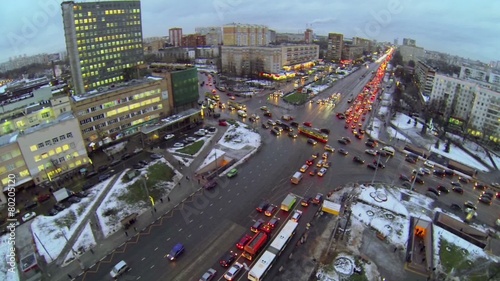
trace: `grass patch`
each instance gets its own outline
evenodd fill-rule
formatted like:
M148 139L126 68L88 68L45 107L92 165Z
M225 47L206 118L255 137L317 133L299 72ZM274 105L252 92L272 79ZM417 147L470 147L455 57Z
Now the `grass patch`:
M77 218L74 212L72 211L69 212L69 213L64 216L61 217L55 221L55 223L59 228L63 228L65 227L69 229L71 226L75 224Z
M303 94L298 92L295 92L291 94L284 97L282 98L286 101L292 104L302 104L306 103L308 99L308 95L307 94Z
M149 167L147 172L148 178L147 180L139 179L128 187L126 192L117 197L121 201L125 202L126 204L137 205L144 207L150 206L151 202L147 195L148 193L155 201L167 194L166 183L172 181L175 172L167 165L161 162ZM143 183L146 182L147 192Z
M199 140L179 150L177 150L177 152L186 154L191 155L193 155L197 153L202 147L204 143L204 140Z
M357 274L355 273L348 277L347 280L350 281L369 281L365 274L364 273L366 272L361 273L363 274Z

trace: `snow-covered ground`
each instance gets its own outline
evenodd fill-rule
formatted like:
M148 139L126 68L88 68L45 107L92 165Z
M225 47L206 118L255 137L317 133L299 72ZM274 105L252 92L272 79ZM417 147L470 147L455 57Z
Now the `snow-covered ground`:
M237 150L241 149L248 145L254 148L260 147L261 143L261 138L259 134L248 129L246 124L237 121L238 126L231 125L225 133L218 142L219 145L232 149Z
M329 87L329 85L313 85L315 83L311 84L310 84L304 87L307 89L310 89L314 94L315 95L316 95L323 91Z
M13 253L11 250L12 244L11 246L8 234L3 236L1 236L0 243L0 258L1 256L0 265L0 280L5 281L19 281L20 279L17 270L18 270L17 266L18 266L14 260L14 269L7 262L11 262L9 254Z
M395 118L390 122L395 126L400 130L401 130L412 138L419 141L419 144L426 147L435 153L463 164L474 168L480 171L487 172L491 170L479 162L464 150L452 144L450 148L450 153L446 153L444 150L445 144L441 140L439 143L439 148L436 148L435 145L438 139L434 136L431 138L423 138L420 134L423 124L417 122L416 126L412 117L402 113L397 113ZM487 155L481 147L481 149L475 144L469 141L464 143L460 140L468 151L478 156L482 159L486 159L486 162L489 162ZM404 140L410 142L402 134L397 132L393 128L388 128L387 131L391 137ZM500 163L500 157L495 156L493 161ZM458 140L460 137L450 135L449 136Z
M38 239L34 239L37 248L40 255L44 257L46 262L49 263L58 257L66 244L66 239L72 236L77 228L80 224L82 219L85 218L92 206L97 203L93 200L98 197L113 178L113 177L100 183L89 191L89 196L83 199L78 203L72 205L68 208L60 212L54 216L37 216L31 224L32 231Z
M67 256L66 255L65 262L69 262L76 258L78 255L86 251L87 251L96 245L95 237L94 236L91 228L90 223L87 223L85 227L76 241L73 247L73 251L72 252L71 250Z
M139 175L135 176L131 181L124 183L120 180L130 171L126 170L119 175L119 178L115 184L103 200L101 205L97 208L96 213L99 225L105 237L107 237L122 228L121 227L120 220L125 217L134 213L140 214L148 209L138 202L136 205L126 204L119 200L118 197L123 194L129 192L129 186L130 186L138 181L142 181L144 176L147 172L147 168L141 171ZM173 168L163 157L150 163L147 167L160 163L167 165L174 171L177 177L181 177L180 173ZM156 183L170 192L176 184L173 182L165 182ZM117 212L113 215L105 216L104 214L108 210L113 210Z

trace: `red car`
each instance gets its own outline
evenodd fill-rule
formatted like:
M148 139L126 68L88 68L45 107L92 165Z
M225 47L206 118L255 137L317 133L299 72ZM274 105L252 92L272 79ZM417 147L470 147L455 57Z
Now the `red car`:
M37 199L38 199L38 202L44 202L50 199L51 195L49 194L42 194L40 195L39 195Z
M228 125L226 121L227 120L221 119L219 121L219 126L227 126Z
M241 250L243 250L246 245L252 238L253 237L247 234L246 234L236 243L236 247Z
M310 122L304 122L303 125L308 127L312 127L312 123Z

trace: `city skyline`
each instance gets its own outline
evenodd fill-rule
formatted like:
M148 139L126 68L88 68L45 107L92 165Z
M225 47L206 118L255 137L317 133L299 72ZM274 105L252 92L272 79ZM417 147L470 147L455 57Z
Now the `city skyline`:
M326 35L330 32L343 33L345 38L358 37L390 42L397 38L401 44L403 38L416 39L417 45L427 50L437 51L488 62L498 60L495 48L500 39L492 35L499 30L499 24L495 19L495 12L500 7L500 3L487 2L491 9L479 11L480 3L457 3L448 0L436 3L432 1L393 0L389 1L378 0L367 3L357 0L353 2L332 1L325 3L318 1L289 1L281 3L272 3L259 0L251 2L223 0L205 1L194 0L187 3L178 3L174 6L155 0L141 1L143 25L143 37L168 36L168 28L181 27L184 34L194 33L195 27L218 26L234 22L266 25L277 32L302 33L309 27L313 29L315 34ZM4 29L0 47L0 62L4 62L11 58L22 55L35 55L41 53L57 53L65 50L63 23L61 13L60 0L37 0L27 3L22 1L7 5L3 9L5 14L0 21ZM444 15L441 11L447 11Z

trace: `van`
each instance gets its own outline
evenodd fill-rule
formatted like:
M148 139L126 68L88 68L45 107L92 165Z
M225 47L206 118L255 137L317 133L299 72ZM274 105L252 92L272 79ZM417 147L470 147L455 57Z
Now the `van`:
M127 271L131 270L130 269L125 261L122 260L116 264L111 271L110 274L112 278L116 278L118 277Z
M296 172L291 179L291 182L294 184L299 184L299 183L301 180L303 176L303 173L299 172Z
M389 146L386 146L382 148L383 151L391 155L392 156L396 155L395 154L395 150L394 148Z

